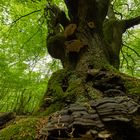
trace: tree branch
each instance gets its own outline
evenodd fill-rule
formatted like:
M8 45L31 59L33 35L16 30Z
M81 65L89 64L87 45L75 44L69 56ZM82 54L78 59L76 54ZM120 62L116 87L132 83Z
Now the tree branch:
M41 9L39 10L32 11L32 12L25 15L23 15L13 21L10 26L8 30L8 34L6 38L8 38L12 28L14 27L19 20L25 17L37 12L41 11Z
M122 44L132 51L139 57L140 57L140 55L137 51L125 44Z
M32 14L36 12L38 12L42 10L40 9L41 10L32 11L32 12L25 15L23 15L18 18L11 23L13 24L20 20L20 19Z
M137 16L137 17L126 20L125 21L125 29L128 29L136 25L140 24L140 16Z

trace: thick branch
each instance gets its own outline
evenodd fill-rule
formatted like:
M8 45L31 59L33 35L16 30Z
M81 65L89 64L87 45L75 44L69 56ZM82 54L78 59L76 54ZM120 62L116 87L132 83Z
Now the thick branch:
M81 0L76 0L78 1L72 0L64 0L68 9L69 13L69 16L72 21L76 22L80 22L81 19L85 20L85 16L86 17L86 21L94 20L95 23L96 21L96 26L99 25L101 25L105 18L107 14L108 9L110 2L110 0L97 0L99 1L93 0L85 0L87 1Z
M137 16L137 17L126 20L125 21L125 29L128 29L136 25L140 24L140 16Z

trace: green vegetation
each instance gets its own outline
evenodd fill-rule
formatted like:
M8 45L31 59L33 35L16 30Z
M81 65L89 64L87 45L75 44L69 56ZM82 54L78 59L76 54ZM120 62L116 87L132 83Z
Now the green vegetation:
M2 112L9 111L14 111L20 114L33 113L36 109L47 87L48 79L53 71L57 70L60 66L59 62L55 60L52 60L50 56L48 56L46 46L46 42L47 30L45 18L44 9L46 5L46 0L42 1L34 1L36 2L30 1L9 0L5 1L0 1L0 18L1 22L0 27L1 32L0 33L0 93L0 109Z
M36 126L38 119L32 118L28 118L30 119L21 119L20 121L16 121L16 124L14 124L10 125L2 130L0 134L0 139L2 140L6 139L5 140L17 139L15 140L26 140L24 139L30 140L34 140L36 138L37 130L37 126Z

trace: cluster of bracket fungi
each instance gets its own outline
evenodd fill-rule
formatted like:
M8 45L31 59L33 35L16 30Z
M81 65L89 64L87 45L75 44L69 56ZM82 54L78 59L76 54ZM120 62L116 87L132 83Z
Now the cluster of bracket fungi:
M53 114L49 117L48 123L43 127L40 134L50 140L60 139L81 138L85 139L87 138L97 140L97 139L110 140L118 134L121 135L121 131L125 134L125 130L119 130L116 128L120 125L121 126L125 126L125 122L129 124L127 129L132 128L130 129L134 129L131 127L136 124L135 123L134 121L132 122L133 115L137 113L138 112L140 108L132 99L125 96L123 97L116 97L114 98L106 97L100 100L97 100L88 102L88 104L84 103L85 104L79 103L74 103L58 112ZM111 126L112 129L110 130L107 126Z

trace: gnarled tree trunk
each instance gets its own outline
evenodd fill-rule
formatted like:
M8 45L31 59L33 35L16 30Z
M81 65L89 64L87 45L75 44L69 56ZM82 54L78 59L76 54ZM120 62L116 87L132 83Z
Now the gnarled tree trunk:
M140 17L126 20L117 20L115 17L110 0L65 0L68 10L70 19L67 19L63 11L62 11L56 7L49 5L49 8L57 17L54 22L50 24L50 28L60 24L64 27L64 31L57 32L55 31L51 32L47 40L48 51L52 57L60 59L63 65L63 69L53 73L49 81L47 91L40 109L41 111L45 111L49 114L56 112L50 117L49 122L46 126L42 128L42 134L49 139L76 139L107 139L126 140L131 139L140 140L140 108L139 104L140 80L132 78L123 74L119 73L119 54L122 47L122 34L129 28L139 23L140 21Z

